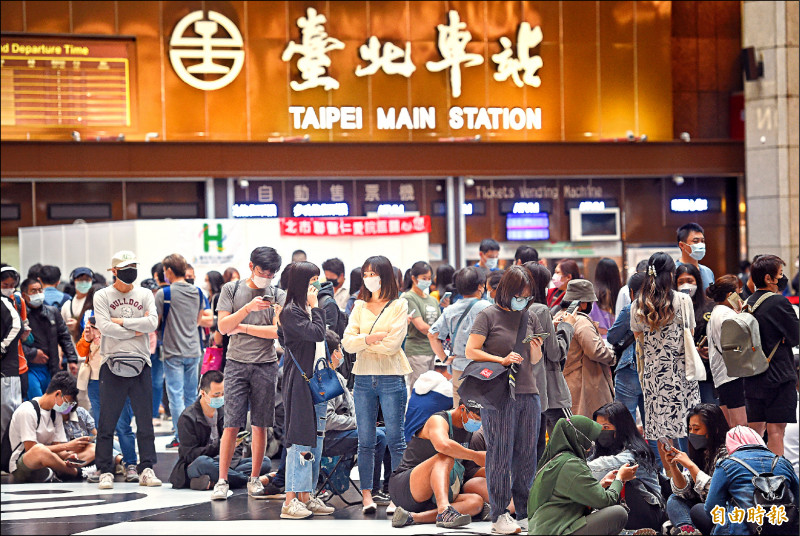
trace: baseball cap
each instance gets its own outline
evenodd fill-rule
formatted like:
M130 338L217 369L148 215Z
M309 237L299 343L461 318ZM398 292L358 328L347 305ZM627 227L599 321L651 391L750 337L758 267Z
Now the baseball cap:
M126 250L116 252L112 258L111 268L121 268L126 267L133 264L139 264L135 254L132 251Z
M93 277L93 271L87 267L79 267L75 269L74 269L71 275L71 279L77 279L75 278L85 275L89 275L87 276Z
M152 291L157 290L160 288L158 284L155 279L151 278L146 278L148 279L144 279L141 283L141 287L145 288Z

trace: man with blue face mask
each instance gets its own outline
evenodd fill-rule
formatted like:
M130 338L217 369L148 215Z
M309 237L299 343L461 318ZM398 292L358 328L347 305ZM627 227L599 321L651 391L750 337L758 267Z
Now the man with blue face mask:
M681 251L681 258L675 265L688 264L692 264L697 267L701 275L704 293L710 284L716 280L713 271L705 265L699 263L704 257L706 253L706 246L703 227L696 223L688 223L677 229L677 236L678 246Z
M42 285L38 280L26 279L21 285L22 296L26 303L31 334L23 342L23 350L29 366L28 375L28 399L43 395L53 375L61 369L61 360L59 356L59 346L63 352L71 374L77 374L77 353L66 324L57 307L44 304L44 294Z
M82 319L83 307L93 283L93 271L87 267L78 267L71 272L70 279L75 288L75 294L73 298L65 302L61 307L61 314L73 338L73 341L77 342L81 335L84 327Z
M430 417L422 428L413 436L404 453L402 461L393 473L389 483L389 492L396 507L391 526L398 528L414 524L435 523L437 527L452 528L465 526L471 522L472 517L483 512L484 497L488 495L485 480L464 482L465 469L463 462L470 461L485 468L486 451L476 451L469 448L473 433L478 431L481 425L480 405L471 400L466 400L453 410L437 412Z
M224 377L222 371L210 370L203 375L200 381L200 395L194 403L187 407L180 416L177 426L180 443L178 460L172 471L169 479L175 489L189 487L195 490L207 490L219 479L219 459L220 441L224 428ZM242 457L242 444L244 437L239 435L228 475L231 488L245 488L252 469L252 459ZM260 474L265 475L270 469L270 460L266 459L262 465Z
M496 240L489 238L482 240L479 246L479 261L477 265L485 271L488 278L490 273L498 269L500 250L500 245Z
M11 473L15 483L52 481L56 473L62 479L79 475L80 468L88 458L85 451L89 450L90 438L85 436L67 441L62 415L69 414L76 403L78 392L76 381L68 372L62 371L54 375L48 385L44 394L30 401L24 402L14 413L9 426L8 435L12 451L8 460L4 458L3 462L8 461L8 466L3 468Z

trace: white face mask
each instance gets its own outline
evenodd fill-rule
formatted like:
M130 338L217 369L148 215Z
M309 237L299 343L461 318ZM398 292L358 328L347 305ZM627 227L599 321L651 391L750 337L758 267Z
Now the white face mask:
M253 275L251 279L253 283L257 288L262 289L267 287L271 283L272 279Z
M371 293L375 293L377 291L381 288L381 281L379 276L374 276L370 277L363 278L364 285Z
M10 297L13 295L14 291L14 289L12 288L2 288L1 291L3 296Z
M203 288L206 292L210 294L211 292L211 288L210 283L206 282L205 281Z
M686 283L679 286L678 289L681 293L682 292L689 294L692 298L695 294L697 289L697 285Z
M486 261L486 267L492 270L498 267L498 258L487 258Z

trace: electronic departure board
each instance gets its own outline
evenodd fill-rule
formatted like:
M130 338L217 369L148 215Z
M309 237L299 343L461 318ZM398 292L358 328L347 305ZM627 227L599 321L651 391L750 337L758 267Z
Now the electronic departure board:
M134 39L76 38L69 36L21 36L3 34L0 46L2 62L2 126L33 127L45 128L50 127L131 127L131 107L132 63L135 47Z

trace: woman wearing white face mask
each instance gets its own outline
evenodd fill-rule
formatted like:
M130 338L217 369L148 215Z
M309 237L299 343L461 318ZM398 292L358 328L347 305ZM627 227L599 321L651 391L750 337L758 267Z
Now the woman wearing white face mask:
M404 376L413 372L401 347L408 329L408 301L398 298L397 282L391 262L385 256L374 256L367 259L362 267L363 285L351 312L342 342L345 351L357 354L352 373L356 376L353 390L358 432L358 462L362 493L363 513L375 513L377 508L370 491L378 486L373 480L377 412L379 402L383 414L393 470L400 464L406 445L404 438L404 416L407 394Z
M714 384L711 378L711 371L709 361L709 348L707 340L707 324L710 318L714 303L706 297L704 290L708 287L702 279L701 273L697 267L691 264L681 264L676 267L675 278L675 285L679 292L687 294L691 297L696 323L693 337L706 371L706 380L698 382L700 391L701 403L707 403L718 404L717 395L714 390Z
M407 301L409 311L408 320L410 324L405 342L404 350L412 370L407 384L412 390L417 379L426 371L433 370L434 366L435 356L427 336L429 330L439 317L441 313L438 301L429 294L432 272L431 266L427 262L418 261L409 270L410 287L400 296Z
M707 327L710 367L714 384L719 394L720 406L730 426L747 425L747 418L744 394L744 379L729 376L721 353L721 325L727 319L732 318L741 311L744 304L739 294L742 286L738 277L734 275L723 275L708 287L707 294L716 304L712 311Z

